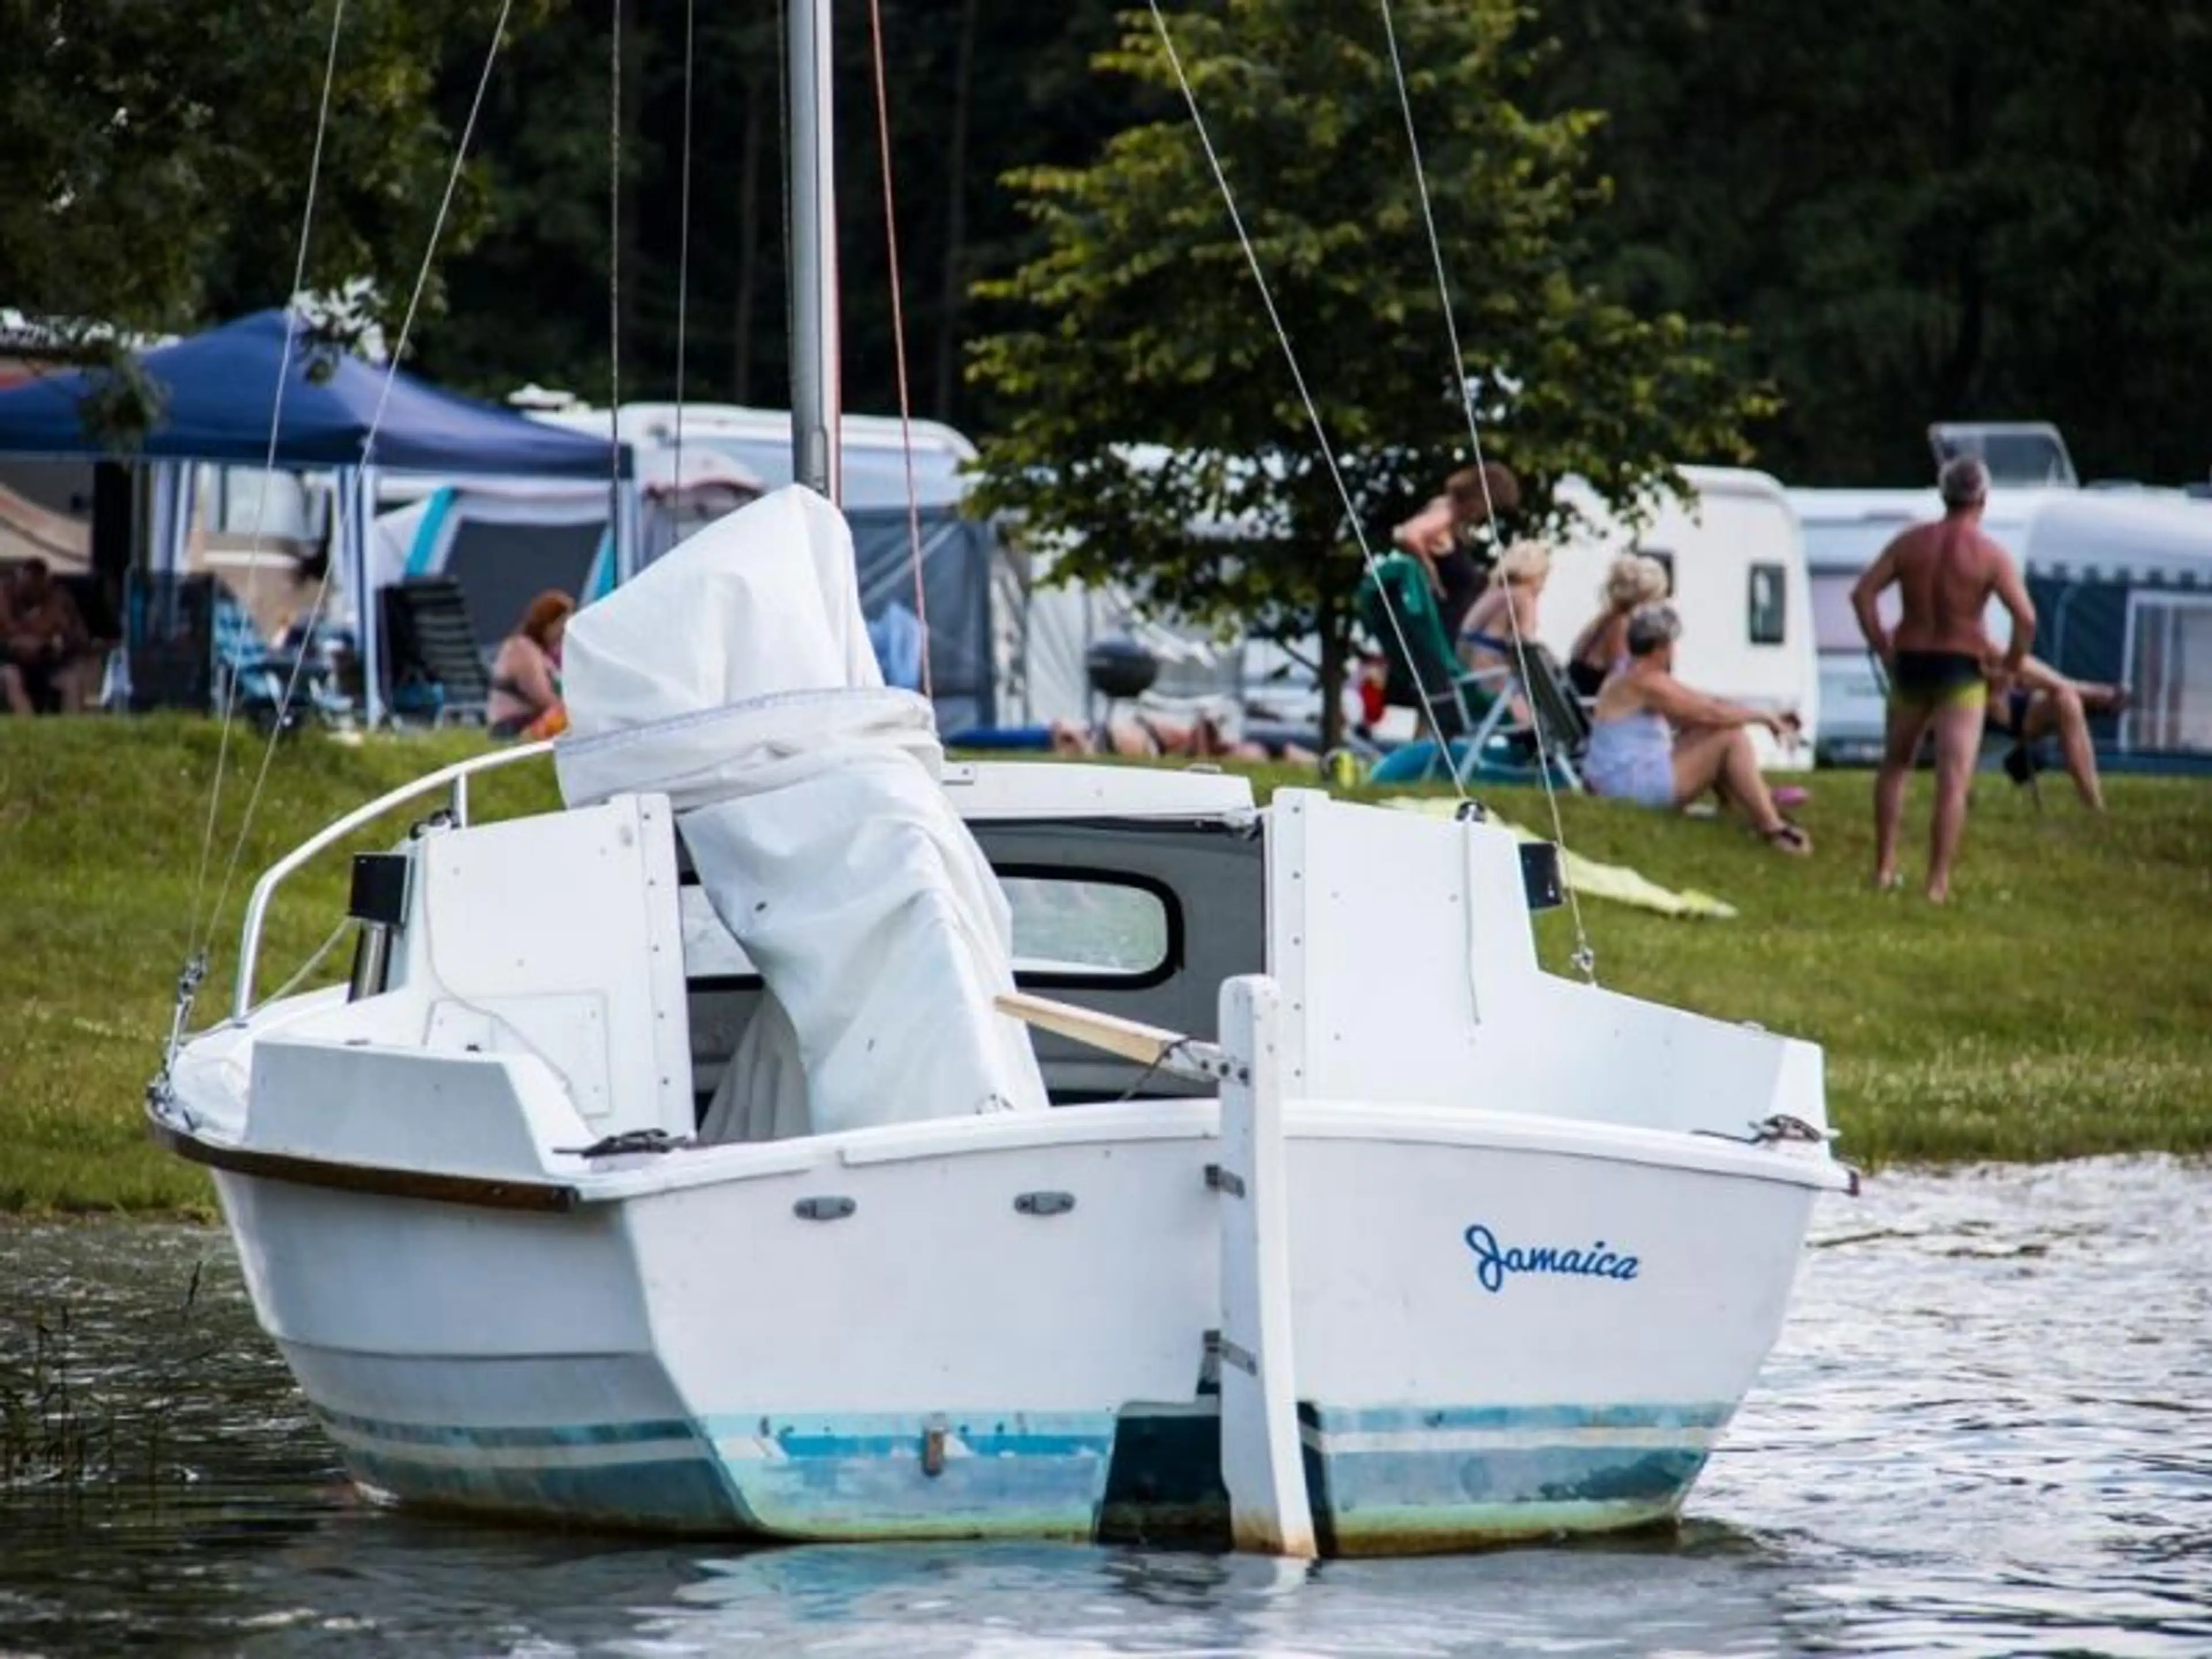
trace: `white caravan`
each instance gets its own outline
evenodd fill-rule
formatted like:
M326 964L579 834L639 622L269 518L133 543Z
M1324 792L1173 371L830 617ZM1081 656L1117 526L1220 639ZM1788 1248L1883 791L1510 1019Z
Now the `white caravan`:
M1680 470L1696 494L1688 502L1665 497L1650 525L1638 530L1610 514L1580 481L1570 481L1562 492L1583 514L1587 527L1558 546L1544 600L1540 639L1564 664L1577 635L1601 606L1603 580L1613 558L1628 550L1648 554L1668 567L1674 602L1685 624L1676 651L1677 672L1686 683L1711 694L1763 708L1795 710L1802 720L1804 742L1778 745L1760 728L1751 732L1764 768L1808 767L1825 719L1805 547L1786 494L1775 478L1753 470L1687 465Z
M965 493L964 467L978 455L973 442L955 428L935 421L845 414L840 422L843 481L840 504L847 510L907 506L906 469L910 447L915 495L921 507L957 504ZM723 404L686 402L680 410L683 442L721 454L771 488L791 481L793 474L791 411ZM532 387L514 393L508 400L532 417L578 430L601 434L608 428L608 414L567 394ZM621 404L615 426L621 438L641 450L673 447L680 409L673 403L636 402Z

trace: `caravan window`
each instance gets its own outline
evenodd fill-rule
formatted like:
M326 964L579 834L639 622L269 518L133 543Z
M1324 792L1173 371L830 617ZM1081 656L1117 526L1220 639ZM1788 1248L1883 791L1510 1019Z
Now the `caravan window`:
M1166 888L1125 874L1089 871L1001 868L999 874L1012 911L1014 965L1020 982L1030 985L1157 982L1173 971L1179 951L1179 915Z
M2212 595L2138 592L2129 596L2127 659L2133 705L2123 720L2123 741L2127 747L2142 750L2212 751Z
M1779 562L1755 562L1749 566L1747 629L1749 641L1754 645L1779 645L1784 642L1786 631L1787 568Z

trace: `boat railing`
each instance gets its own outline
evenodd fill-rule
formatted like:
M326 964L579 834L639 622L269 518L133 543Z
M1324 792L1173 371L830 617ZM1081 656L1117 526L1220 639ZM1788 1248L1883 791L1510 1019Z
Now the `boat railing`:
M232 1011L234 1018L244 1019L253 1009L253 991L264 923L276 890L294 872L330 846L396 807L441 789L450 788L450 808L456 826L465 827L469 821L468 781L472 776L551 752L554 745L550 739L489 751L438 769L392 790L329 824L265 869L252 889L245 915Z

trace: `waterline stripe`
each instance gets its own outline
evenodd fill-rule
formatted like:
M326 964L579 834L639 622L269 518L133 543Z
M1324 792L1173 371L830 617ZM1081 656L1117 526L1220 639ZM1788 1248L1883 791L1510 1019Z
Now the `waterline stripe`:
M510 1426L413 1424L362 1417L310 1404L316 1415L334 1434L345 1433L359 1438L411 1444L460 1446L471 1448L550 1447L681 1441L696 1446L699 1437L691 1421L679 1418L569 1425Z
M1310 1425L1301 1425L1302 1443L1319 1453L1351 1455L1405 1452L1486 1452L1516 1450L1569 1450L1608 1449L1706 1451L1718 1431L1703 1428L1663 1429L1437 1429L1409 1428L1389 1431L1329 1431Z
M1732 1402L1589 1406L1562 1405L1530 1406L1334 1407L1323 1405L1309 1408L1305 1419L1329 1433L1436 1431L1692 1429L1718 1430L1725 1425L1736 1409Z
M379 1460L425 1467L464 1469L538 1470L605 1468L675 1462L708 1462L707 1449L695 1437L570 1443L502 1443L445 1440L394 1441L331 1426L330 1435L343 1449L368 1454Z

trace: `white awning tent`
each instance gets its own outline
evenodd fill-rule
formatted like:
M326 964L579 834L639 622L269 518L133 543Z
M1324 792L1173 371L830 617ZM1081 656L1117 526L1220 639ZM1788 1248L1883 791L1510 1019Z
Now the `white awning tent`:
M1048 566L1029 592L1015 648L1018 683L1014 710L1022 723L1042 726L1061 720L1086 725L1100 712L1087 675L1087 655L1093 644L1108 638L1131 639L1151 651L1161 664L1152 700L1170 702L1236 702L1242 688L1244 644L1240 640L1221 641L1203 629L1166 623L1144 614L1125 591L1115 586L1051 585Z

